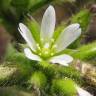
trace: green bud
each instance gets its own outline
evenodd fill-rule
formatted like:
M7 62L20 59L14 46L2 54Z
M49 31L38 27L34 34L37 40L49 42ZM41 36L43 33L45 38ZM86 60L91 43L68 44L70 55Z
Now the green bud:
M45 75L41 72L35 72L30 79L29 82L31 84L35 87L40 88L44 88L46 86L47 80Z
M56 96L76 96L76 91L75 84L72 80L68 79L55 79L54 81L53 79L52 86L51 90L53 94L56 94Z

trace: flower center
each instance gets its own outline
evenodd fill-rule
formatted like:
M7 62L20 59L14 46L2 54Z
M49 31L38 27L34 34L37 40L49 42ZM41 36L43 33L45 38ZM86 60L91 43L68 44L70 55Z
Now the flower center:
M54 55L55 51L55 47L57 47L55 45L51 46L52 45L48 42L46 43L41 47L38 43L37 46L38 48L37 53L41 58L46 59L47 59Z
M45 49L48 49L50 46L49 42L48 44L47 42L44 46Z
M46 59L49 57L50 57L51 50L50 49L50 44L49 43L45 43L41 50L41 56Z

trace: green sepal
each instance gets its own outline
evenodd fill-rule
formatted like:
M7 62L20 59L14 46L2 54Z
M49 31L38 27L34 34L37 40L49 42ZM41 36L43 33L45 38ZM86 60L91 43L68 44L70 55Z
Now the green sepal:
M41 44L40 39L40 27L38 23L37 23L33 17L28 14L28 17L25 17L24 23L26 24L30 31L31 31L32 35L36 41L37 42L40 44Z

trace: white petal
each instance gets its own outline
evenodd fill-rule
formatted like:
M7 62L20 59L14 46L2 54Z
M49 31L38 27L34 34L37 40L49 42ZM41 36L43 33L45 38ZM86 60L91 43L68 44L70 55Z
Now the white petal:
M65 66L68 66L68 63L72 62L73 58L70 56L65 54L63 55L55 56L50 59L50 62L53 63L58 63Z
M20 23L19 26L18 30L19 30L20 33L27 43L30 48L34 51L37 49L36 43L30 31L24 24Z
M79 87L76 87L77 91L79 96L94 96L90 94L90 93L83 89Z
M57 45L57 49L56 47L57 52L58 52L63 50L74 41L80 36L81 32L81 28L78 28L81 26L78 24L72 24L70 25L66 28L65 29L60 35L57 39L55 44Z
M33 54L29 48L25 48L24 51L25 54L27 58L32 60L41 61L41 58L37 55Z
M52 38L54 31L56 19L55 15L55 11L53 7L51 6L49 6L45 12L43 17L41 27L41 31L40 36L43 41L43 42L47 42L50 41L51 37Z

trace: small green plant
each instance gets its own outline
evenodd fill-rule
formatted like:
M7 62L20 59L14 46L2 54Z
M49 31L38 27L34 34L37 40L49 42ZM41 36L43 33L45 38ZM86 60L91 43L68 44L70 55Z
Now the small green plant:
M34 19L33 22L35 22L35 27L33 23L29 23L29 25L27 21L27 25L29 26L29 30L26 25L22 24L24 23L19 23L19 27L18 29L20 33L27 43L29 47L24 49L24 51L25 55L28 59L37 61L41 64L39 65L44 67L42 68L44 69L40 68L42 71L44 70L48 71L53 70L51 74L46 78L46 76L41 72L36 72L34 73L29 81L31 85L35 85L35 87L40 88L41 88L46 85L46 82L48 77L54 75L56 75L52 77L54 78L49 79L52 85L52 93L58 96L75 96L77 93L79 96L83 96L81 95L82 93L86 96L87 95L91 96L91 94L82 89L78 87L77 86L73 81L64 79L59 79L60 77L57 73L61 71L58 71L53 68L56 66L50 64L60 64L66 66L68 66L68 62L69 63L74 59L70 56L65 54L58 55L58 53L60 53L62 51L80 36L81 32L81 30L80 25L76 23L76 24L69 25L68 27L64 29L64 31L59 34L58 38L56 38L56 41L53 37L54 31L56 18L55 17L55 11L53 7L51 6L49 6L47 10L46 10L42 20L41 27L41 29L39 33L38 30L38 28L39 28L36 23ZM37 25L37 29L33 29L36 27ZM35 31L37 35L36 37L35 33L34 33ZM55 78L59 78L55 80L54 80ZM48 72L47 75L49 74ZM33 32L30 32L31 31ZM46 72L45 73L46 75ZM43 80L45 81L42 81Z

